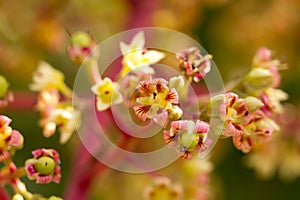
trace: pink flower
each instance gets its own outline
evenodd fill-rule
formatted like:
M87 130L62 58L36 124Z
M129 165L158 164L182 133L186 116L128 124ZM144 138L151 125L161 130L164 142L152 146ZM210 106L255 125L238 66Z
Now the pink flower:
M23 144L23 136L17 131L12 129L9 125L10 124L12 120L9 118L3 115L0 115L0 162L2 162L9 158L10 156L10 151L13 149L18 149L22 148Z
M33 159L28 159L25 164L25 168L27 173L28 178L31 180L36 180L36 183L44 184L49 183L52 181L59 184L61 177L60 158L58 152L52 149L37 149L32 152L32 153L34 157Z
M211 140L208 138L209 126L210 125L205 122L197 120L195 124L195 122L186 120L181 120L177 121L173 121L171 124L171 129L169 130L164 131L164 139L166 143L176 147L179 155L184 159L191 159L192 157L193 152L199 152L199 153L204 151L207 150L211 143Z
M137 96L136 101L139 105L134 106L133 108L137 117L143 121L147 119L153 119L155 123L156 123L164 127L167 125L170 116L177 118L175 120L179 119L182 115L182 111L177 105L179 102L177 91L174 88L170 90L167 86L168 82L163 79L152 79L154 80L145 81L141 82L137 89L136 88Z
M179 60L181 62L180 67L186 77L192 77L195 82L199 82L203 77L205 77L208 72L210 72L211 68L211 60L212 56L207 54L207 55L202 56L199 49L195 47L191 47L191 48L186 49L176 54L176 56Z

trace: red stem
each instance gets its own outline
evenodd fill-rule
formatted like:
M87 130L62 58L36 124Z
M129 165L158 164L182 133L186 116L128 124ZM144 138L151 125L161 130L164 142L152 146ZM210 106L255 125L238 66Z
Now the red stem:
M78 200L82 200L87 199L88 190L94 178L108 168L100 162L96 162L95 160L83 146L82 143L79 149L79 153L75 154L76 156L72 166L74 166L70 174L69 180L64 198L67 200L71 200L75 199ZM159 8L160 1L146 0L142 1L138 0L127 0L132 9L130 13L131 15L129 18L127 26L129 28L134 28L146 26L151 26L152 15L155 10ZM120 130L120 134L122 135L118 144L119 147L124 149L128 148L131 138Z
M0 187L0 199L3 200L7 200L12 199L10 197L6 191L4 187Z

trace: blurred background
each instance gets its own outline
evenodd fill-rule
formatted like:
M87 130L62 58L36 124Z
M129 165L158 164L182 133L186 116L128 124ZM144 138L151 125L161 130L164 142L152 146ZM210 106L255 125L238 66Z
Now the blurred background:
M20 131L25 136L25 144L23 149L18 151L15 161L20 167L30 155L31 150L42 147L55 148L61 153L63 173L63 178L61 184L37 185L30 181L24 179L30 190L41 193L47 196L54 194L62 197L68 181L73 175L69 173L72 166L72 158L75 152L74 147L79 141L76 135L64 146L58 145L58 133L46 140L42 135L42 131L38 124L39 114L33 110L36 94L28 90L28 85L31 81L31 75L39 60L46 60L65 74L67 84L72 87L78 67L70 62L67 53L69 34L80 30L89 31L95 40L99 42L117 33L131 28L147 26L155 26L169 28L185 33L196 40L211 54L222 75L225 82L243 74L248 71L255 51L261 46L265 46L273 50L274 54L288 63L289 69L282 72L283 79L281 88L290 94L290 102L296 105L297 110L299 110L300 89L298 88L300 75L300 0L253 0L249 1L241 0L164 0L159 1L149 0L91 0L87 1L79 0L67 0L63 1L53 0L42 1L28 0L23 1L13 0L8 1L2 0L0 4L0 74L4 75L10 83L10 88L15 94L15 102L8 107L3 112L13 119L12 127ZM230 140L218 142L214 159L216 167L214 174L219 199L234 200L267 199L277 200L284 199L300 199L300 178L289 182L283 182L275 176L268 180L261 180L257 178L252 170L245 168L243 161L243 154L234 148ZM90 191L90 199L118 199L121 194L125 200L138 196L142 196L143 187L147 184L147 176L127 174L114 171L108 171L95 179ZM176 164L164 170L175 170ZM120 187L121 179L124 184Z

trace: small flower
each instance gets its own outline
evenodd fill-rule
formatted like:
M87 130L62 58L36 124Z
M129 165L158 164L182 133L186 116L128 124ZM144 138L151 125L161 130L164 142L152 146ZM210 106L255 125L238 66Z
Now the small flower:
M32 76L33 83L29 86L31 90L36 91L40 91L52 89L55 89L59 91L68 96L71 96L71 91L66 85L64 82L64 74L61 72L53 68L51 65L44 61L41 61L38 65L37 69L33 74L33 78Z
M11 119L3 115L0 115L0 162L2 162L9 158L10 156L10 150L14 149L18 149L22 148L24 139L23 140L23 136L17 131L12 129L9 125L11 123Z
M147 119L152 119L158 124L165 127L167 123L169 118L175 119L176 120L180 118L182 114L182 110L176 105L179 103L177 91L174 89L170 90L167 86L167 81L163 79L153 79L153 80L141 82L137 89L136 88L137 96L136 101L139 105L133 107L134 110L137 117L143 121Z
M25 168L27 173L28 178L31 180L36 180L36 183L43 184L49 183L52 181L59 184L61 177L60 158L58 152L52 149L37 149L32 152L34 158L26 160L25 164Z
M13 93L7 89L9 85L6 79L1 74L0 76L0 109L1 109L7 106L8 103L13 101L14 97L13 98Z
M164 131L164 139L167 144L175 145L180 156L185 159L191 159L192 157L192 153L196 151L200 153L208 149L212 141L208 138L209 126L210 125L205 122L197 120L195 124L195 122L186 120L181 120L177 121L173 121L171 124L171 129L169 130Z
M36 106L39 111L46 112L52 110L52 109L57 107L59 103L60 97L60 95L58 91L54 89L49 89L51 90L43 90L43 91L39 93L38 97L37 104Z
M184 72L184 76L193 78L193 81L198 82L206 76L206 74L210 72L211 68L211 60L212 56L207 54L208 55L201 55L200 51L198 48L194 47L190 47L190 48L184 50L176 54L177 59L179 59L180 63L180 69Z
M268 88L273 86L274 82L277 81L274 76L272 72L270 70L262 68L253 68L244 78L243 82L243 86L246 92L252 95L256 96L260 96L263 91L264 91Z
M123 99L121 92L120 92L118 84L116 82L112 82L110 78L107 77L100 81L91 88L92 92L96 95L97 105L97 110L100 111L106 110L108 108L112 105L122 103Z
M92 40L92 39L91 35L86 32L80 31L73 34L72 35L70 43L71 43L69 49L69 56L74 63L81 64L87 56L91 53L93 49L96 45L96 42Z
M0 99L2 99L6 94L8 90L8 83L6 79L1 74L0 76Z
M56 127L58 126L60 131L60 142L61 144L65 144L70 138L72 134L76 131L76 126L79 126L80 122L80 112L75 109L71 106L64 106L64 107L51 110L47 115L47 116L42 117L40 123L43 128L43 133L45 137L49 137L53 135L56 131Z
M281 90L280 89L268 88L265 92L261 94L260 98L264 105L262 108L262 109L267 116L271 116L274 114L279 114L283 113L283 108L281 103L280 102L288 99L288 94Z
M140 31L135 35L130 44L128 44L128 45L123 42L120 43L120 47L123 57L122 61L123 67L120 76L123 77L129 72L138 69L143 71L148 74L154 74L154 70L148 65L154 64L158 62L165 57L165 55L159 51L151 50L144 49L145 40L144 36L144 32Z
M155 178L153 185L146 187L144 193L144 200L154 200L158 199L165 200L179 200L183 198L183 189L181 185L174 183L168 178L166 177L157 177L159 178Z
M228 93L224 95L219 95L212 98L210 104L216 101L224 105L219 107L225 107L224 126L222 136L228 137L232 137L234 145L237 149L241 150L245 153L248 153L255 145L259 143L264 142L275 132L279 131L279 127L274 121L267 117L261 109L264 105L259 99L250 96L245 98L239 98L237 94L232 93ZM218 100L223 96L226 96L223 102Z

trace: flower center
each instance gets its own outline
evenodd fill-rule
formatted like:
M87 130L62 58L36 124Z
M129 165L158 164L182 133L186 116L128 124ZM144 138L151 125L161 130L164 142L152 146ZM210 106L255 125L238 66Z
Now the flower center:
M38 162L35 163L34 166L37 172L42 175L48 175L52 173L53 173L55 166L55 161L51 158L47 156L43 156L38 159Z

